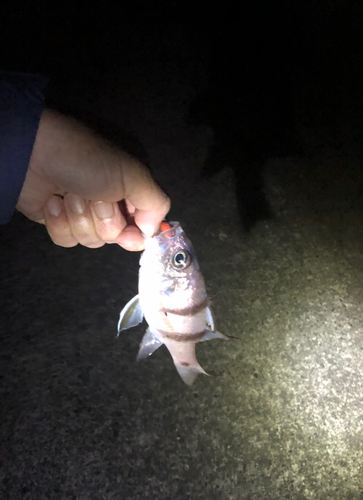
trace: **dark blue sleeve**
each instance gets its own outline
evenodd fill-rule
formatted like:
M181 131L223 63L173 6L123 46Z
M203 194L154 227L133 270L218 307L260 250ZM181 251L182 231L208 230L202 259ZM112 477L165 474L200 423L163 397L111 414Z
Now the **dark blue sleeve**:
M48 80L40 75L0 72L0 223L8 222L14 211L24 180L35 140L41 114L44 104L44 91Z

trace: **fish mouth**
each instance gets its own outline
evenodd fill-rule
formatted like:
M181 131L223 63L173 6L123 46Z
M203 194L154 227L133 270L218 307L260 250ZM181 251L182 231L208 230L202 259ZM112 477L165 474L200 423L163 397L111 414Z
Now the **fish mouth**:
M181 226L180 225L179 222L175 221L173 221L168 223L168 225L171 227L161 232L154 238L161 239L168 239L168 240L175 237L177 228Z

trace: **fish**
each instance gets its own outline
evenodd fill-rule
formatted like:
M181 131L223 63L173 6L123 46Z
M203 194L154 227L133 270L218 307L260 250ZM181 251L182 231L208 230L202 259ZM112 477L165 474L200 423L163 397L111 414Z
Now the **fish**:
M197 343L214 339L228 339L228 337L216 330L214 317L211 308L211 303L206 291L205 282L192 244L177 221L168 223L164 221L160 226L159 234L145 238L145 248L140 259L138 294L129 301L121 311L118 326L118 335L124 330L139 325L145 317L148 327L141 342L137 358L139 360L148 357L164 344L170 353L180 377L188 385L192 385L199 374L208 375L197 361L195 347Z

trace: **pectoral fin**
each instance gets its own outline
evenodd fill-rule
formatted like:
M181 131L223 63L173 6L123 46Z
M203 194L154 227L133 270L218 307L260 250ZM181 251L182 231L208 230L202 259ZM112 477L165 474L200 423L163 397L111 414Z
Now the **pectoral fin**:
M209 330L210 329L212 331L216 330L215 329L214 317L212 311L210 307L207 307L206 314L206 324Z
M139 360L145 358L149 356L163 344L150 330L149 328L148 328L144 336L140 345L140 348L137 356L137 360Z
M139 295L137 295L129 301L121 311L118 326L118 333L122 332L121 331L135 326L142 322L143 318L143 313L139 301Z
M217 331L212 331L208 329L205 329L204 334L200 341L200 342L215 339L220 339L229 340L229 337Z

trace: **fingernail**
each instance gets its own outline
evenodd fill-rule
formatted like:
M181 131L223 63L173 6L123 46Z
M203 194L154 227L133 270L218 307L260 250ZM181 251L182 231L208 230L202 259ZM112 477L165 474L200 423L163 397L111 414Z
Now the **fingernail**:
M47 203L47 207L49 212L52 216L57 217L59 216L62 210L62 202L60 198L56 196L53 196L53 197L49 199Z
M86 208L86 204L84 199L81 197L77 195L70 194L67 196L67 200L69 204L71 211L76 214L83 214Z
M102 220L103 219L107 219L111 218L114 214L114 207L112 203L104 202L101 201L94 203L94 210L98 218Z

